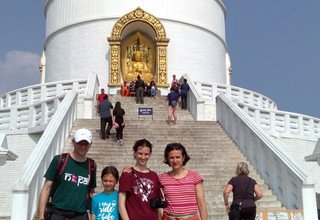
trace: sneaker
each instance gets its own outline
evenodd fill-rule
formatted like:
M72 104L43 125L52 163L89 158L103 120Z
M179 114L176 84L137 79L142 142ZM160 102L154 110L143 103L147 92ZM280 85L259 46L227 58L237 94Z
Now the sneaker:
M123 140L121 138L120 140L120 146L124 145L123 144Z

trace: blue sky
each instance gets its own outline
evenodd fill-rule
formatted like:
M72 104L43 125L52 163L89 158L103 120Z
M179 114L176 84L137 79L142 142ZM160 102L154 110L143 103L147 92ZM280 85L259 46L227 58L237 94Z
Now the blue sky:
M320 118L320 39L320 0L314 0L303 1L293 0L223 0L227 9L226 28L226 37L233 68L232 84L237 86L255 91L267 96L276 102L280 110L300 113ZM45 33L44 0L1 0L0 5L0 93L38 83L39 79L39 56L43 47Z

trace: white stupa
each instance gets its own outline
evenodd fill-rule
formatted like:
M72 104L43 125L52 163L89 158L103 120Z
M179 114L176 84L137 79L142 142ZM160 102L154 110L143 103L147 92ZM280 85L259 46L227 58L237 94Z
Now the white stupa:
M217 121L233 142L267 183L283 206L290 210L274 210L257 213L259 219L265 214L274 217L276 211L285 212L298 219L317 219L317 208L315 192L320 192L320 183L313 180L320 179L318 163L305 161L320 161L320 119L309 116L279 110L276 103L268 97L250 90L230 85L232 68L226 44L225 31L226 10L222 0L47 0L44 11L46 19L46 37L40 63L41 84L31 86L12 91L0 96L0 169L4 177L1 183L0 219L33 219L37 211L38 198L43 182L43 175L53 156L62 152L76 119L93 119L96 115L96 97L100 87L105 89L108 94L117 94L122 82L134 80L139 74L147 81L154 80L163 95L167 93L174 74L179 80L188 78L190 87L188 98L188 110L193 120L200 121ZM214 201L208 208L216 210ZM148 105L136 105L133 110L138 111L138 107ZM218 198L222 205L224 209L223 198ZM211 193L211 197L218 196Z
M227 69L228 59L225 37L225 8L221 0L202 0L198 1L188 0L179 1L165 0L158 1L146 0L110 0L106 1L98 0L48 0L45 7L46 25L45 55L46 59L46 82L61 80L87 78L88 73L93 72L98 74L101 87L108 88L108 93L115 93L119 86L126 78L129 63L135 50L143 51L143 59L148 64L152 78L163 91L167 90L173 74L177 75L177 78L186 73L194 80L200 79L204 81L215 83L229 84L229 77Z

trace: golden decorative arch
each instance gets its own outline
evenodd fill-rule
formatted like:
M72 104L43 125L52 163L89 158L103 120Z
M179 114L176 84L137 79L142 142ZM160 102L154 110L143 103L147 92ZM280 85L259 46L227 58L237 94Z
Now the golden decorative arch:
M167 38L164 27L159 19L149 13L138 7L138 8L120 18L115 24L112 30L111 37L108 38L110 49L110 72L109 82L108 86L119 86L121 83L120 73L121 69L120 67L121 63L121 56L120 58L121 50L121 35L125 27L129 24L135 21L140 21L146 23L152 27L156 34L155 40L156 54L157 86L160 87L168 87L167 76L168 76L167 69L167 47L170 39Z

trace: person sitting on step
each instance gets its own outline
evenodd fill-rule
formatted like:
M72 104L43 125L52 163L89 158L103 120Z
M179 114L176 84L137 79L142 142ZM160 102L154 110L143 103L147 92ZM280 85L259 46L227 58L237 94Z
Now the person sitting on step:
M129 89L126 81L124 81L124 82L121 86L121 95L124 96L129 96Z

